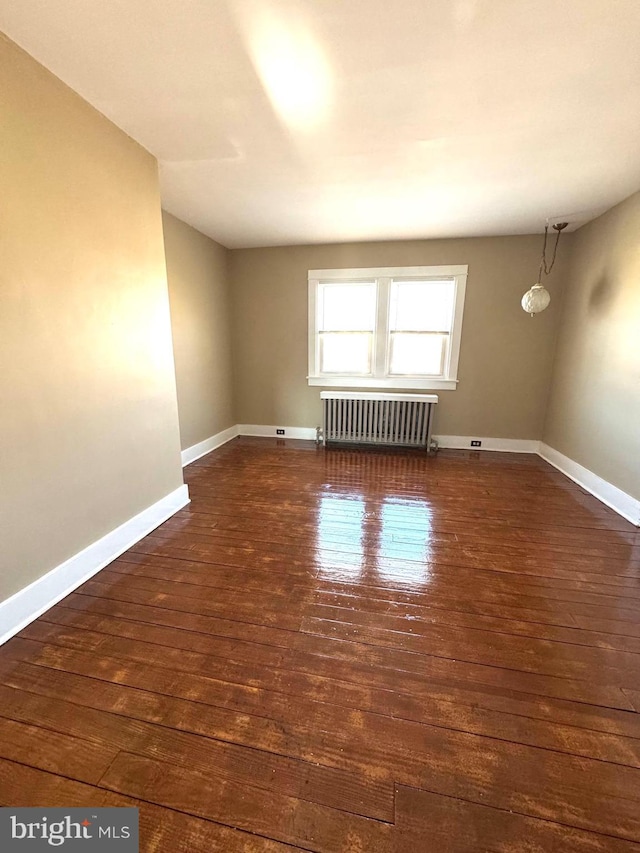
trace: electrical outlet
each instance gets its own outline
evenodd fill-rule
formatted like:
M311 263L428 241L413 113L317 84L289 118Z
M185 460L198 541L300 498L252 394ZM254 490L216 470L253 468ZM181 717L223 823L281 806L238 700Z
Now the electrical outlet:
M481 447L482 442L479 440L473 440L470 442L471 446L472 447Z
M276 434L284 436L285 434L285 429L276 429Z

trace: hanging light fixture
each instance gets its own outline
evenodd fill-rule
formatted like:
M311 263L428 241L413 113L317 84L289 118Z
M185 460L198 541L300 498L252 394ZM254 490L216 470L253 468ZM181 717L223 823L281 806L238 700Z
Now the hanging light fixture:
M552 227L557 233L551 262L547 264L546 254L549 224L547 220L545 228L543 248L538 276L538 280L523 296L521 302L522 308L533 317L536 314L546 309L550 303L551 297L548 291L542 283L543 275L548 276L552 269L555 262L557 250L561 232L567 227L568 222L556 223Z

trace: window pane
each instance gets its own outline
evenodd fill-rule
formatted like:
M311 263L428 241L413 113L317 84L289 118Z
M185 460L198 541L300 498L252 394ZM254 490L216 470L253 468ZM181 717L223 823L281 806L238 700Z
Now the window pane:
M448 335L421 334L415 333L392 333L390 337L391 344L390 365L389 374L398 375L402 374L411 375L441 375L443 370L445 348L445 344L448 340Z
M422 280L424 281L391 281L390 330L405 331L449 331L452 326L455 286L453 281Z
M376 285L374 281L365 283L328 283L320 285L321 308L319 318L319 330L330 331L372 331L375 327L376 303Z
M326 333L320 333L320 373L342 373L365 374L371 373L371 358L373 334L369 332L363 333Z

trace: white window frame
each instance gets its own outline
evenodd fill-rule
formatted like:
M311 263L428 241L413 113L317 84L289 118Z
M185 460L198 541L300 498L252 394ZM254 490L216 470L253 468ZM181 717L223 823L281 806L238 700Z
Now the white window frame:
M458 369L468 265L368 268L311 270L308 274L309 302L308 325L308 384L315 386L351 388L381 388L437 390L455 390L458 382ZM388 374L389 309L390 305L391 281L404 278L413 279L453 280L455 292L453 318L446 361L442 375L437 376L392 376ZM320 284L334 281L347 283L351 281L377 281L377 293L376 326L374 330L374 367L371 375L323 374L319 373L319 339L317 317L318 288Z

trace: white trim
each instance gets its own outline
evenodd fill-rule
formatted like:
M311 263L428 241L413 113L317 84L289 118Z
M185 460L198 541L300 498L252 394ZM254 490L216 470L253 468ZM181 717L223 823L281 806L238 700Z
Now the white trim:
M238 434L244 436L303 439L316 440L316 427L309 428L285 426L258 425L248 424L240 424L238 427ZM285 429L285 436L280 436L276 434L276 429Z
M172 492L69 559L48 572L4 601L0 602L0 623L3 627L0 644L4 643L30 623L127 550L183 507L189 503L188 485L182 485Z
M378 379L366 377L360 378L353 376L308 376L308 385L313 386L347 388L381 388L427 390L453 390L457 388L458 380L430 379L406 379L402 378L384 379Z
M387 375L389 370L390 357L389 346L390 342L389 325L389 316L391 304L391 278L387 276L377 277L376 286L377 303L376 322L373 343L373 377L381 378Z
M528 440L493 438L477 436L435 436L441 449L466 449L473 450L470 445L471 440L482 440L481 450L500 451L522 453L537 453L539 444L538 440ZM262 437L306 439L311 440L316 440L316 428L295 427L287 426L279 427L268 425L242 424L238 426L238 435ZM426 398L428 402L437 402L437 395L418 395L358 394L326 392L326 398L337 397L350 398L387 399L392 398L413 400ZM276 429L285 429L285 435L279 437L276 433Z
M455 291L454 314L448 350L448 363L445 368L446 372L446 379L451 380L457 380L462 333L468 267L463 267L464 272L456 275L455 280Z
M308 385L315 386L349 388L376 388L430 390L456 390L468 270L468 265L442 265L438 266L308 270ZM403 279L450 280L454 286L454 305L442 373L434 376L394 376L389 373L390 344L389 325L390 298L392 282ZM374 281L376 288L376 318L373 330L373 348L370 372L365 375L319 374L320 360L318 323L319 293L321 287L336 282L369 283Z
M468 265L437 265L435 266L389 267L375 268L353 268L309 270L308 277L312 279L331 280L343 281L348 278L356 278L367 279L372 277L409 278L414 276L427 277L449 277L468 274Z
M182 467L186 466L238 436L238 426L234 425L186 449L181 451Z
M603 503L636 526L640 526L640 501L558 451L541 441L538 455L570 479L579 485Z
M313 279L309 272L308 283L308 370L310 375L316 371L316 365L319 365L319 337L316 333L317 317L317 299L318 283L317 279ZM311 381L311 376L308 376L309 384L313 384Z
M434 435L441 449L458 449L523 453L538 453L539 440L510 439L476 436L466 436ZM471 440L481 441L481 447L471 447Z
M338 392L327 391L320 394L320 399L351 399L386 400L410 402L416 401L437 404L438 400L438 395L380 393L376 392Z

